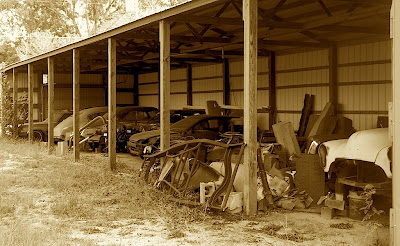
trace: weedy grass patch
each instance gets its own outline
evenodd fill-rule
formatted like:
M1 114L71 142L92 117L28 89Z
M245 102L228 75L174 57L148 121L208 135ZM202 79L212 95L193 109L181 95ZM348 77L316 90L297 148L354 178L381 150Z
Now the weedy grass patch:
M0 144L5 145L5 152L25 157L20 168L27 173L25 180L18 185L47 189L52 195L50 206L51 211L54 215L64 219L69 218L88 221L93 221L98 224L103 222L107 225L107 222L126 219L156 217L164 221L166 225L172 225L171 230L195 221L203 221L207 216L203 208L196 208L184 206L179 206L167 200L169 195L150 186L140 178L137 171L122 163L117 160L117 172L112 172L109 167L108 159L102 155L90 153L81 153L81 161L73 162L71 155L62 156L48 155L46 145L37 143L28 144L25 140L1 139ZM5 212L13 212L13 206L4 208Z

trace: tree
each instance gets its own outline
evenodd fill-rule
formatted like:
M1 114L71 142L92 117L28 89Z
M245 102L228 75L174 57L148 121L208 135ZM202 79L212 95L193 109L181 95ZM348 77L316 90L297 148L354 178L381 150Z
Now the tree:
M88 36L92 36L98 33L99 27L103 24L111 20L112 19L117 18L125 13L125 0L84 0L84 12L82 16L85 18L86 25L86 29L88 34Z

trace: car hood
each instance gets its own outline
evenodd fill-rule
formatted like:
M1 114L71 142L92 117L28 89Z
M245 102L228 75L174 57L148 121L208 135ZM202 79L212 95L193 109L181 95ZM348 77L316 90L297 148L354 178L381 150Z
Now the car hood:
M129 139L130 142L135 142L141 140L150 138L158 136L160 136L160 130L150 130L152 131L148 131L137 133L131 136Z
M324 168L325 172L328 172L332 163L337 159L345 159L366 161L374 163L382 168L388 177L391 178L392 174L390 168L390 163L389 152L392 145L389 136L388 128L380 128L376 129L371 129L357 132L351 135L349 139L335 140L326 142L321 145L326 148L326 164Z
M152 130L148 131L137 133L131 136L129 139L130 142L135 142L141 140L148 139L154 137L160 136L160 130ZM178 132L175 132L171 130L170 133L171 134L178 134Z

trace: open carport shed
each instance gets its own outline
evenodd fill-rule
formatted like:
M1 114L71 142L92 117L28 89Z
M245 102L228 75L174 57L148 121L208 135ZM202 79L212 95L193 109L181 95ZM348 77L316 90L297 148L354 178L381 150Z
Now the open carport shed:
M161 115L162 146L169 146L169 110L187 105L204 106L205 99L213 99L222 104L233 104L245 107L244 124L246 178L245 210L248 215L256 212L256 139L257 107L266 106L270 108L270 125L276 120L291 121L295 124L299 121L302 98L306 92L314 94L316 102L314 111L319 112L328 100L335 105L336 112L352 119L357 130L373 128L378 115L388 115L388 104L394 97L392 121L394 144L393 163L400 158L397 149L400 134L398 129L399 121L399 87L391 80L396 81L396 56L390 57L398 51L400 30L393 24L393 47L389 36L391 0L356 0L196 0L144 18L112 30L9 66L2 71L13 84L13 97L15 101L18 91L29 89L29 129L32 129L32 121L47 115L51 120L54 107L74 109L74 122L77 126L77 111L82 107L105 105L109 106L109 155L111 167L115 168L115 109L117 103L160 107ZM393 164L393 191L394 225L399 221L399 167ZM46 107L41 83L42 73L48 74L48 102ZM400 8L395 0L392 9L393 23L397 21L396 10ZM395 225L395 241L399 242L400 229ZM79 148L74 147L75 159L79 160ZM49 124L49 138L51 142L53 125ZM78 128L74 126L74 133L78 133Z

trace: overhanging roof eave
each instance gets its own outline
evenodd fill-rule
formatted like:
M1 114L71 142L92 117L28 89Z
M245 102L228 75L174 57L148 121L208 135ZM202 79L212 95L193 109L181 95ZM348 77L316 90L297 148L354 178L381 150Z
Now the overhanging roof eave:
M220 1L221 0L192 0L192 1L179 5L161 12L159 12L143 18L108 31L76 42L56 49L12 64L4 68L0 72L6 72L11 69L26 65L40 60L70 51L74 49L78 48L95 43L102 40L112 37L137 28L171 17L178 14L182 13L213 3Z

